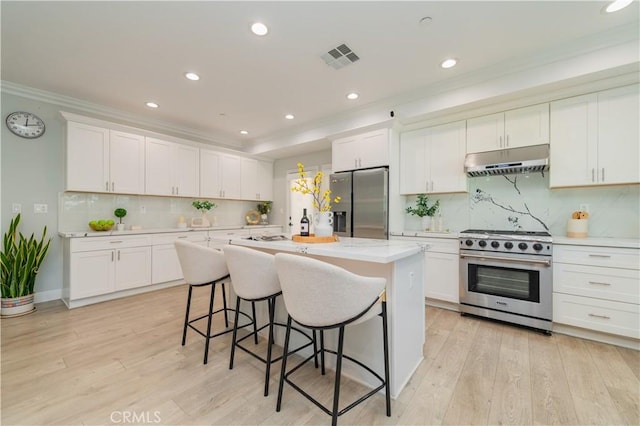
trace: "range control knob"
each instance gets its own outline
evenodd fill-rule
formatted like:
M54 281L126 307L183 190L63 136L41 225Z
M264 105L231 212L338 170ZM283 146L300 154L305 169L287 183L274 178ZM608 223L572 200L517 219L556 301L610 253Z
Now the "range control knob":
M480 240L482 241L478 241L480 242L478 243L480 247L485 247L487 244L487 242L483 240Z
M496 248L498 248L500 245L498 241L494 241L491 243L491 247Z
M533 249L537 251L539 251L543 249L543 245L539 243L535 243L534 245L533 243Z
M506 242L504 245L505 248L508 249L512 249L513 247L513 243L509 242Z
M528 247L529 246L525 243L519 243L518 246L518 248L522 250L526 250Z
M465 243L467 246L471 246L473 245L473 241L471 240L466 240Z

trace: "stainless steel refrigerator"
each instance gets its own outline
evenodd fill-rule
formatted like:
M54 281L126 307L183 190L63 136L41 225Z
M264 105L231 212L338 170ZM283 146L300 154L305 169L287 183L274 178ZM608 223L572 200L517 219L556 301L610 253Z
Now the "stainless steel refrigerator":
M334 225L334 232L340 236L365 238L388 239L388 168L379 168L335 173L330 175L330 186L332 199L340 195L341 199L340 203L333 203Z

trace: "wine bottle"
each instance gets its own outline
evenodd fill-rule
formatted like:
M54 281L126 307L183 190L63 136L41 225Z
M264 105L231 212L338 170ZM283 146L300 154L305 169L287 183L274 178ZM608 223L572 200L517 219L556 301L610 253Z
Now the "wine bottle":
M305 207L303 210L303 214L302 218L300 222L300 235L303 236L309 236L309 220L307 216L307 210Z

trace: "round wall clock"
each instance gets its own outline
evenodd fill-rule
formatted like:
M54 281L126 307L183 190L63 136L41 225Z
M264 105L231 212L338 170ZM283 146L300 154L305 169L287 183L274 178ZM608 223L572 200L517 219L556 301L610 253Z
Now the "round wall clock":
M32 139L39 137L45 133L45 124L39 117L34 114L27 112L13 112L6 117L6 124L9 130L20 137Z

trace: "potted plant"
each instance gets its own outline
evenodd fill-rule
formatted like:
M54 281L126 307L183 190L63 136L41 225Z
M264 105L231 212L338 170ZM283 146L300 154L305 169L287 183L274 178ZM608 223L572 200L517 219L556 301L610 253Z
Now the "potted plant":
M210 223L206 216L206 213L213 208L217 206L216 204L208 200L197 200L192 202L192 206L198 210L201 214L201 218L196 218L192 219L191 227L209 227Z
M119 217L119 222L117 225L117 230L119 231L123 231L125 226L122 222L122 218L124 218L127 214L127 210L123 208L119 208L115 209L114 214L118 219Z
M45 226L40 241L36 240L33 233L28 240L18 230L21 217L19 213L11 221L8 229L4 236L2 250L0 254L1 268L0 281L1 291L0 312L2 316L9 316L20 315L34 311L34 287L39 268L47 253L51 239L46 237L47 227Z
M268 225L268 215L270 212L272 208L272 201L265 201L257 204L257 209L261 216L261 221L260 223L264 225Z
M429 206L429 200L427 194L418 194L416 198L416 208L410 206L406 208L406 212L412 215L422 218L422 228L425 230L429 230L431 227L431 219L437 212L439 208L439 199L433 205Z

